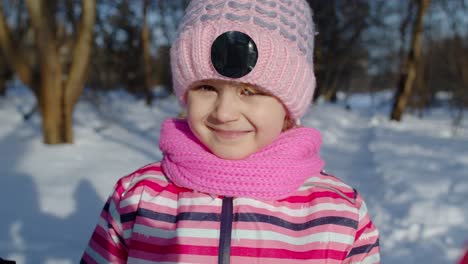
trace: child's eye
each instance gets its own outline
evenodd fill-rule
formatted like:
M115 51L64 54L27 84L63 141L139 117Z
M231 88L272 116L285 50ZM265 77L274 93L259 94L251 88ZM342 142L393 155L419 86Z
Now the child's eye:
M242 88L241 93L241 95L245 96L262 95L264 94L259 91L255 89L247 88Z

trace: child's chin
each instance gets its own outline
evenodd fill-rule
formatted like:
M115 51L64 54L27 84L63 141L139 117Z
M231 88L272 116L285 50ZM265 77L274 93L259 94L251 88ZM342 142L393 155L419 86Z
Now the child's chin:
M231 160L240 160L245 159L254 153L251 151L240 152L236 151L229 151L223 150L225 151L212 151L216 156L222 159Z

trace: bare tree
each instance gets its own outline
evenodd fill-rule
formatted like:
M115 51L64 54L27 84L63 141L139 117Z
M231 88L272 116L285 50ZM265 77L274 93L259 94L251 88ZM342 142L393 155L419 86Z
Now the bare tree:
M321 96L328 101L335 101L337 91L341 89L348 89L351 81L351 77L361 70L367 59L367 50L363 49L361 41L364 32L368 25L369 20L370 6L369 1L359 0L348 1L338 0L331 0L327 1L317 0L308 0L314 14L314 20L318 34L316 38L315 47L315 68L318 85L314 97L316 99Z
M442 71L447 72L447 87L452 94L451 106L455 111L453 118L454 133L456 133L457 129L461 124L464 118L464 111L467 106L468 108L468 37L466 31L467 22L466 21L466 14L468 10L468 3L464 0L455 1L443 0L437 1L441 4L444 11L449 18L452 37L445 40L446 44L445 50L447 54L442 58L446 60Z
M413 25L411 46L407 56L406 62L404 64L405 69L402 71L395 96L390 118L391 120L400 121L404 112L412 92L413 86L417 76L417 66L422 54L423 20L424 16L430 4L430 0L415 0L417 5L417 15Z
M141 33L142 49L143 49L142 53L143 59L144 72L145 84L145 93L146 101L147 105L152 105L153 100L152 85L153 87L152 69L152 65L150 47L151 43L150 42L150 34L147 19L148 8L149 4L149 0L143 0L143 23Z
M26 5L34 34L36 47L35 53L38 63L36 67L30 64L19 46L15 44L11 31L6 21L3 10L0 10L0 44L9 63L23 83L30 87L36 96L42 118L43 141L47 144L73 143L72 121L72 113L75 105L83 89L91 50L92 37L95 20L95 0L83 0L81 19L71 51L70 65L64 65L60 52L60 41L58 31L59 26L55 19L58 4L56 0L44 1L26 0Z
M170 73L169 58L169 46L176 33L177 25L183 14L183 10L188 3L188 0L155 1L148 0L140 1L118 0L110 1L102 0L97 2L98 10L106 10L97 13L95 45L91 67L90 77L88 82L93 89L106 90L118 88L123 88L136 96L143 98L149 103L157 96L170 95L172 85ZM156 92L151 90L157 86L164 89Z
M0 56L0 97L1 97L5 96L7 87L6 82L12 78L12 73L10 69L6 63L5 62L3 56Z

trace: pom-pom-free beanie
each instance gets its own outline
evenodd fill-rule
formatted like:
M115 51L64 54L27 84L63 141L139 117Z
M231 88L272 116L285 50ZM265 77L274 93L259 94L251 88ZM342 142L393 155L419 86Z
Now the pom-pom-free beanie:
M316 84L313 68L313 53L315 33L311 9L305 0L191 0L179 29L178 35L171 48L171 62L174 90L181 104L185 104L185 95L188 88L196 81L211 79L230 80L254 85L270 93L281 100L287 109L291 118L297 119L303 116L311 101ZM248 35L255 43L258 50L258 57L256 65L250 73L239 78L231 78L219 74L212 64L211 55L211 47L215 40L224 33L230 31L237 31Z

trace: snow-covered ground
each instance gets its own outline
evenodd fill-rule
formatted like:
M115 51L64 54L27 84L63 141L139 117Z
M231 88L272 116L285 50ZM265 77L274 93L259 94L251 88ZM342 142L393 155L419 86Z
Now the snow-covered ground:
M105 199L117 179L146 164L161 159L161 154L158 148L159 127L164 118L176 115L180 110L174 98L157 101L150 109L142 102L120 91L102 95L99 106L83 99L75 110L75 145L48 146L41 144L40 121L37 115L27 122L22 121L22 114L34 106L34 100L28 90L15 84L5 98L0 98L0 258L15 260L19 263L77 263L93 229ZM454 131L448 108L437 108L426 112L423 120L407 114L402 123L388 122L389 93L383 93L374 98L364 95L350 97L351 111L344 110L343 104L333 105L322 103L313 106L303 120L304 125L313 126L321 130L324 140L322 155L327 162L326 171L340 177L358 189L367 201L372 216L381 233L382 263L455 263L468 240L468 120L463 120L462 126Z

